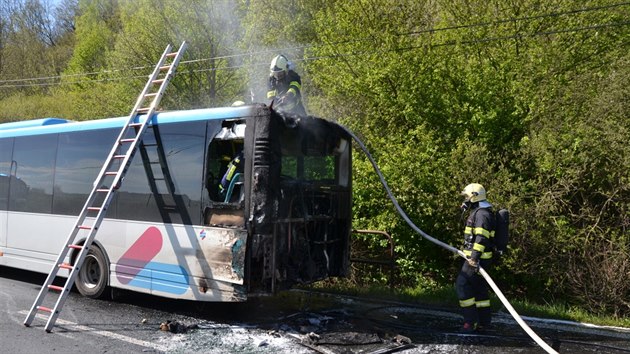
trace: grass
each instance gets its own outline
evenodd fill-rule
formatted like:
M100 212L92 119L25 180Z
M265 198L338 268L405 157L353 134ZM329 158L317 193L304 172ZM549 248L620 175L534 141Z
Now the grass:
M396 301L424 305L429 305L441 308L458 309L458 300L453 287L411 288L396 288L392 289L386 286L380 285L365 286L361 287L352 284L346 280L331 279L327 281L314 284L307 288L310 290L330 292L343 295L366 297L391 301ZM618 317L607 315L596 315L578 307L560 303L537 304L523 299L508 298L509 302L521 316L525 316L581 322L604 326L610 326L630 328L630 318ZM492 293L491 300L494 311L502 310L507 312L498 298Z
M535 304L525 300L517 300L512 301L512 306L516 309L519 314L528 316L548 318L595 324L596 325L623 327L630 328L630 318L618 317L607 315L596 315L578 307L565 304Z

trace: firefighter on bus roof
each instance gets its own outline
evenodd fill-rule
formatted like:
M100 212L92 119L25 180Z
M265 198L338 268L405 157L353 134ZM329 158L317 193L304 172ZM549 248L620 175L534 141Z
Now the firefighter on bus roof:
M283 55L278 55L272 59L270 67L270 75L268 83L268 87L267 98L273 101L272 105L277 111L289 113L301 116L307 115L302 102L301 87L301 78L290 66L288 59Z
M495 231L495 221L492 206L486 199L486 191L481 184L473 183L466 186L461 193L464 197L464 201L461 207L463 212L469 211L465 224L463 253L467 256L457 277L455 284L457 294L464 318L463 332L480 331L489 326L491 322L491 314L490 301L487 283L478 272L480 266L488 270L492 263L493 249L492 241Z

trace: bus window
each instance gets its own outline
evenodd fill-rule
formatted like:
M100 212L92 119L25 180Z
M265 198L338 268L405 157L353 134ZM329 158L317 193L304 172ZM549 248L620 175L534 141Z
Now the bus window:
M214 138L209 145L208 150L206 168L206 190L211 201L221 203L238 203L242 202L243 196L244 164L245 160L244 151L244 124L240 122L233 122L227 121L221 130Z
M241 192L235 193L232 188L230 195L227 195L230 182L242 183L242 175L244 172L243 140L230 140L228 141L213 141L209 149L210 152L207 167L207 174L208 178L206 187L211 200L215 202L233 202L241 200L237 196Z
M315 182L319 181L327 184L334 183L335 179L335 158L332 156L307 156L303 157L289 156L283 156L282 161L281 174L284 178L288 177L301 180Z
M244 210L245 191L244 184L244 168L245 164L244 143L245 123L241 120L227 120L222 123L221 129L213 136L208 146L205 171L205 189L208 200L204 209L204 224L232 227L243 227L245 223Z
M14 154L13 161L14 159L16 167L15 178L22 183L11 183L9 194L10 196L9 209L13 211L20 211L40 213L52 213L53 174L57 144L58 134L34 136L15 137Z
M83 205L87 199L93 183L105 161L118 132L114 129L79 132L60 133L59 138L59 144L55 172L55 192L53 198L53 214L78 215ZM115 210L110 209L110 215L114 215Z
M149 127L143 137L143 142L135 156L123 183L117 194L118 200L118 218L148 221L157 221L188 224L199 224L201 217L201 194L202 166L205 136L205 122L185 122L159 125ZM167 212L174 209L178 212ZM169 188L174 188L173 193Z

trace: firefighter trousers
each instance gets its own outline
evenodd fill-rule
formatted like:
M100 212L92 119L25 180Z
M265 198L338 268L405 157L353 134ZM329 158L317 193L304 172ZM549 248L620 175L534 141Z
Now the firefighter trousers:
M469 265L467 261L464 261L455 283L456 290L465 323L481 325L482 326L489 326L491 322L491 312L488 285L484 278L476 272L474 268ZM481 260L481 266L487 271L491 264L491 260Z

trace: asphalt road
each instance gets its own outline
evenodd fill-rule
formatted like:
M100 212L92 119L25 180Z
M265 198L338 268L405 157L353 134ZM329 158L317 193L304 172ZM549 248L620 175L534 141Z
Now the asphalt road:
M457 313L447 309L438 309L398 303L389 303L295 291L244 303L224 303L202 304L185 301L177 301L127 292L118 292L114 300L93 300L81 297L78 293L71 293L51 334L44 331L45 320L36 318L30 327L24 327L23 322L44 280L44 275L0 267L0 349L5 353L279 353L430 353L544 353L507 314L495 314L496 329L481 335L462 335L456 331L461 319ZM570 323L528 319L530 326L546 341L561 353L630 353L630 330L591 328ZM160 324L167 321L180 325L171 327L175 332L160 330Z

